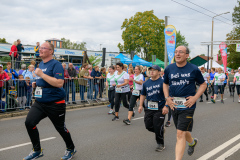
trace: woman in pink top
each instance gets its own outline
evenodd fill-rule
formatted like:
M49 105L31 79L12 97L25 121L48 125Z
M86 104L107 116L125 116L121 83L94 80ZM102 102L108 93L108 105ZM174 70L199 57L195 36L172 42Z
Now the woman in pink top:
M133 83L134 75L133 70L134 69L130 68L128 70L129 77L129 81L130 91L128 95L128 100L130 104L130 98L132 94L133 87Z

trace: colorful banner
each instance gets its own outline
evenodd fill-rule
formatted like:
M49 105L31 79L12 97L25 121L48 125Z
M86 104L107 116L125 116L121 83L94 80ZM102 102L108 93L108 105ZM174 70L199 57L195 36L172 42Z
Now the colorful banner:
M221 42L219 46L222 59L224 67L224 72L226 72L227 66L227 46L224 41L223 43L222 41L222 44Z
M236 44L236 52L240 52L240 44L238 44L240 43Z
M169 63L173 63L174 59L174 53L176 45L176 30L174 26L173 25L169 25L167 26L166 26L164 30L165 37L165 41L168 57L168 59Z

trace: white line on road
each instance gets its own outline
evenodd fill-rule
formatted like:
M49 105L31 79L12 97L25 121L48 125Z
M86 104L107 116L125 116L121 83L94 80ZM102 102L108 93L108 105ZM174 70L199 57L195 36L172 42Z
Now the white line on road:
M136 120L144 118L145 117L141 117L137 118L131 120Z
M224 160L236 152L240 149L240 143L238 144L226 152L222 155L217 158L216 160Z
M25 146L31 144L31 142L27 142L29 143L25 143L21 144L8 147L4 148L2 148L1 147L0 152L2 151L11 149L20 147ZM55 137L50 137L48 138L47 138L40 140L41 142L53 139L57 138Z
M212 102L205 102L208 103L214 103ZM226 98L222 99L224 100L228 99ZM218 101L222 101L220 100L215 100Z
M240 139L240 134L236 136L228 141L224 143L218 147L209 152L201 157L196 160L206 160L213 156L222 150L230 145L236 141Z

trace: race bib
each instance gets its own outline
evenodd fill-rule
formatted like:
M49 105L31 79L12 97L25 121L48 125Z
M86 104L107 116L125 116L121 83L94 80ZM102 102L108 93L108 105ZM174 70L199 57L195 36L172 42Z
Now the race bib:
M173 102L177 104L177 106L175 107L180 108L185 108L187 107L183 104L187 101L186 100L184 97L174 97Z
M240 85L240 81L238 81L237 80L236 85Z
M137 96L141 95L140 94L140 91L138 90L133 90L132 95Z
M116 93L122 93L122 88L116 88Z
M148 101L148 109L151 110L158 110L158 102L156 102Z
M37 87L35 91L35 97L38 98L42 98L42 88L41 87Z
M216 85L222 85L222 83L219 79L217 82L216 80Z
M232 82L230 82L230 85L234 85L234 83Z

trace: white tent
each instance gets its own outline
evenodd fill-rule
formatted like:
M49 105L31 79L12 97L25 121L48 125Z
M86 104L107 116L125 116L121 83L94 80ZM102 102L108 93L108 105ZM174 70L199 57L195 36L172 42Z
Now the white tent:
M217 61L212 61L212 67L215 68L220 68L224 69L224 67L223 67L216 62ZM207 68L208 61L207 63L206 61L206 63L198 67L201 68L202 67ZM211 64L211 60L209 60L209 69L211 69L211 66L210 68Z

